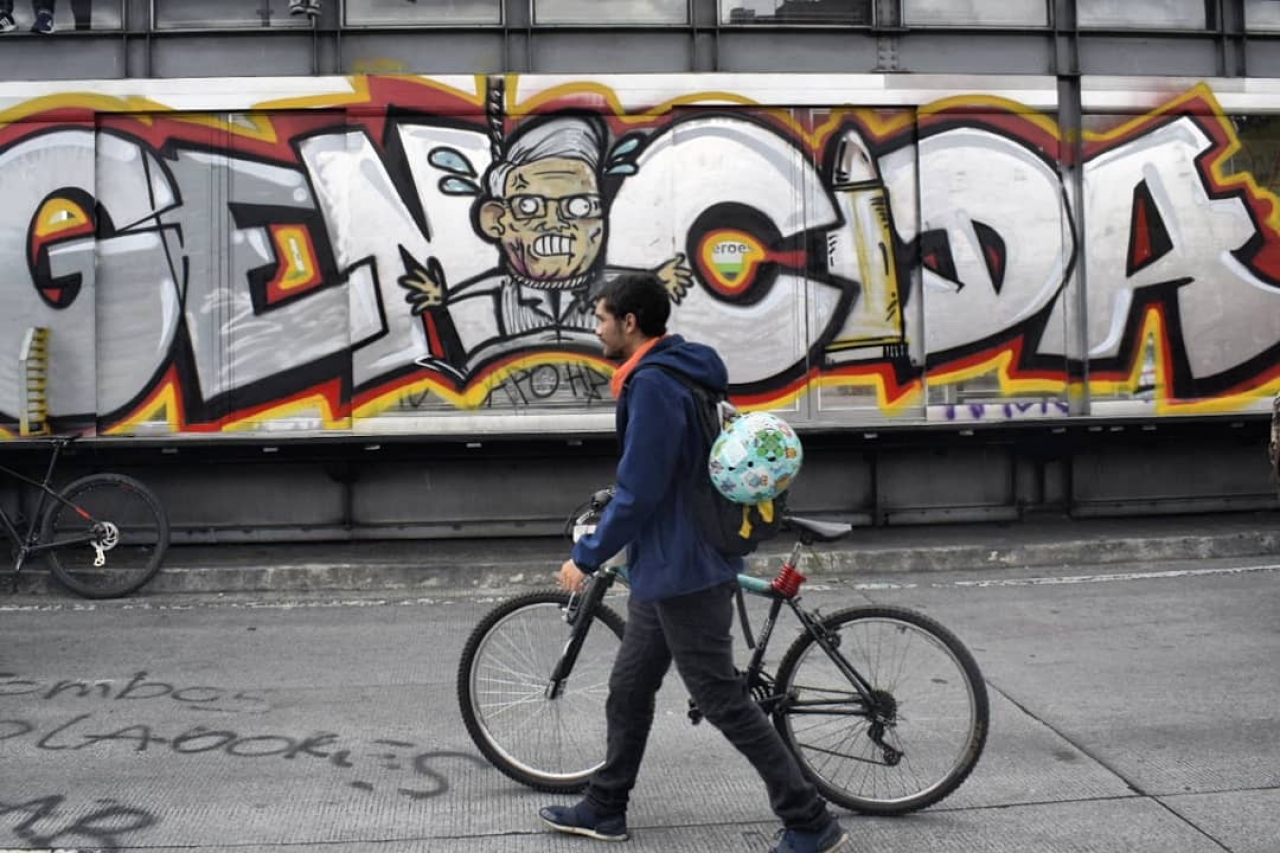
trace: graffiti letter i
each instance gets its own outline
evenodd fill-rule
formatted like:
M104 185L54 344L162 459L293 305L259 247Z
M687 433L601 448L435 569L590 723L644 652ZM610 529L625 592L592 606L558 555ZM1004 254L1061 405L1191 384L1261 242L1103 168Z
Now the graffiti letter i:
M886 190L873 157L856 129L848 128L836 142L832 189L846 226L830 237L829 247L829 272L859 282L862 289L847 321L830 346L830 352L903 343L903 330L891 219ZM881 353L865 353L854 358L879 357Z

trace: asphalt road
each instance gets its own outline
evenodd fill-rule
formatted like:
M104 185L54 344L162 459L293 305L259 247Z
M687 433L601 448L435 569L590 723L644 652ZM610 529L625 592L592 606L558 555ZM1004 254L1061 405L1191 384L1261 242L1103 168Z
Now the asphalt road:
M99 605L57 596L0 596L0 850L365 851L576 851L601 845L544 832L534 814L550 798L521 788L487 766L469 741L457 711L453 678L463 641L496 594L442 590L433 594L155 595ZM811 589L805 598L827 610L865 601L921 608L954 629L971 648L985 672L992 701L992 731L980 767L956 794L928 811L896 820L841 814L860 851L1072 851L1142 853L1276 853L1280 848L1280 690L1280 559L1254 559L869 577ZM633 851L765 851L776 826L748 765L712 729L685 720L683 690L673 675L661 697L659 720L630 816Z

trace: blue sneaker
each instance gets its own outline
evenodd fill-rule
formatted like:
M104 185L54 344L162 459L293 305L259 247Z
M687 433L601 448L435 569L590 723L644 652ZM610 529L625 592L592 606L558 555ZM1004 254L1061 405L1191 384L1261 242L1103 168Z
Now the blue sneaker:
M845 853L850 850L849 837L834 819L822 832L803 832L796 830L786 830L781 833L779 845L772 849L771 853Z
M625 814L601 815L588 801L584 800L574 806L551 806L542 808L539 812L540 817L550 828L564 833L580 835L603 841L626 841L629 837L627 832Z
M32 33L43 34L50 34L54 33L56 28L53 13L49 11L43 10L38 12L34 23L31 29Z

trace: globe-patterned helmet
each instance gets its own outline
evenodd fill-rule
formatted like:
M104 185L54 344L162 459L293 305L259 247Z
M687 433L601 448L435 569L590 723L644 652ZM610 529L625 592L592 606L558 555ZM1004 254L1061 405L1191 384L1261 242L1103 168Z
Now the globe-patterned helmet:
M713 444L709 459L710 476L718 491L732 502L747 505L755 505L774 499L789 487L800 469L803 457L800 440L790 425L775 415L765 412L752 412L738 417L721 433Z

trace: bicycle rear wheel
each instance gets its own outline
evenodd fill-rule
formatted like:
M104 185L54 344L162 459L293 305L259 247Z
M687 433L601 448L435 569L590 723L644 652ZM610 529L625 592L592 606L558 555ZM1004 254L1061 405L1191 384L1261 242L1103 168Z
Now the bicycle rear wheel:
M624 619L603 603L596 610L580 653L560 696L547 698L548 681L573 631L562 616L570 598L568 592L542 591L519 596L490 611L475 628L464 646L457 678L457 691L464 723L477 748L503 773L524 785L547 793L572 793L582 790L591 774L603 763L606 748L605 711L609 676L624 627Z
M119 474L95 474L74 481L59 493L57 502L47 511L42 528L42 542L53 547L46 552L51 572L64 586L84 597L98 599L128 595L143 586L158 572L169 544L169 527L166 513L156 496L138 480Z
M778 690L786 698L774 716L775 724L820 792L833 802L855 811L880 815L902 814L933 805L954 791L967 778L980 757L988 733L988 699L983 679L973 656L951 632L927 616L898 607L866 607L840 611L821 620L821 626L846 662L871 685L880 716L879 722L831 658L806 631L789 649L778 669Z

